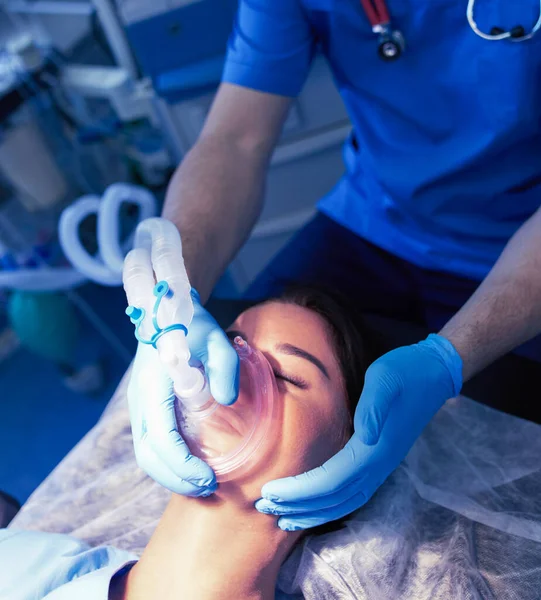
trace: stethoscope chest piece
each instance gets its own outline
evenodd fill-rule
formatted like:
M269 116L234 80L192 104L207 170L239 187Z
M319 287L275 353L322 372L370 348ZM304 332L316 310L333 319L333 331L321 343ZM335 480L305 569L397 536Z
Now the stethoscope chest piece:
M378 36L378 53L381 59L387 62L393 61L397 59L403 54L405 47L405 39L400 31L392 29L391 20L385 0L360 0L363 9L371 25L373 33Z
M399 30L391 31L382 31L379 37L378 53L381 59L387 62L391 62L399 58L403 54L405 47L405 40L403 35Z

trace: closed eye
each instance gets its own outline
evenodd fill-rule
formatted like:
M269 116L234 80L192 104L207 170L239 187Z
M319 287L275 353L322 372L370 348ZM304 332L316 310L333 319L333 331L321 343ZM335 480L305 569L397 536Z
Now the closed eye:
M274 377L278 380L283 381L303 390L310 388L310 384L305 380L299 377L291 375L287 375L274 367L273 371ZM232 342L236 336L239 336L246 339L244 332L233 330L227 330L226 334L230 340Z
M274 368L273 371L275 378L286 382L292 384L292 385L301 389L308 389L309 385L306 381L301 378L295 376L287 375L281 372Z

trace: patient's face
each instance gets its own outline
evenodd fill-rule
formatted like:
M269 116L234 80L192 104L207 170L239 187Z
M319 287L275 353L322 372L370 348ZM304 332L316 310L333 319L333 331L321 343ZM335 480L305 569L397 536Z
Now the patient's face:
M270 364L276 379L279 418L271 435L271 439L261 460L242 479L240 483L244 496L255 500L259 498L262 485L270 480L301 473L320 465L338 451L344 444L348 430L349 418L344 384L327 325L322 318L310 310L286 303L270 302L252 308L241 314L227 331L232 337L239 335L264 355ZM225 491L230 483L219 486Z

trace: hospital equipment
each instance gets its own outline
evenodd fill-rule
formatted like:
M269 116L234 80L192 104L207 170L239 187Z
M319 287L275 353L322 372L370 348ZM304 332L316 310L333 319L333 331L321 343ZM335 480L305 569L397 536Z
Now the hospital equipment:
M152 94L147 83L133 78L126 69L120 67L102 66L94 66L78 64L70 64L63 67L59 82L66 97L73 99L73 104L80 106L79 110L85 114L84 101L92 99L101 99L109 101L116 116L121 122L128 122L151 117L151 100Z
M462 387L462 359L449 341L441 336L433 334L420 343L395 349L379 358L367 369L363 390L355 414L353 436L343 449L322 466L301 475L278 480L265 484L262 490L263 499L257 502L256 508L262 512L281 516L278 523L282 529L289 531L314 527L342 517L363 506L407 454L415 441L446 400L459 394Z
M22 344L36 354L62 366L73 365L76 346L80 331L80 321L75 307L65 294L56 292L39 293L16 290L8 299L8 312L10 324Z
M57 206L30 213L18 198L13 196L5 180L0 183L3 194L0 212L0 290L14 290L36 292L50 292L68 290L78 286L85 281L85 277L62 259L59 246L54 237Z
M135 79L126 68L71 64L63 67L60 79L62 93L57 95L57 102L64 104L64 110L73 115L80 124L78 138L83 140L95 138L95 144L81 144L81 150L89 146L97 146L93 161L97 164L109 145L114 147L102 160L97 175L89 177L91 184L101 192L110 183L129 180L128 165L137 172L139 178L146 186L157 187L166 184L173 167L170 152L165 143L165 136L159 128L160 124L153 106L155 94L148 78ZM102 111L106 102L110 107L108 118L97 119L94 113ZM99 185L103 179L105 184Z
M203 459L216 473L217 481L221 482L236 478L260 466L265 457L272 460L268 453L273 442L273 425L277 420L278 411L275 380L269 363L261 353L247 344L241 337L235 337L234 346L240 361L240 380L239 397L233 406L227 407L211 401L205 408L195 409L185 402L175 404L177 421L183 438L188 444L193 454Z
M103 285L113 286L120 285L122 281L122 270L125 253L132 247L133 234L123 241L120 238L120 210L125 203L133 204L139 208L137 221L141 222L157 213L156 201L153 195L144 188L128 184L119 183L108 187L101 199L95 195L84 196L64 210L59 221L59 238L64 253L75 269L89 279ZM79 227L83 220L90 215L97 215L97 238L99 250L96 256L91 255L84 247L79 236Z
M194 313L194 309L190 294L191 288L183 261L181 240L178 231L172 223L164 219L154 218L142 222L136 230L133 250L129 252L124 261L123 282L129 305L127 314L136 326L136 336L139 342L151 344L157 351L173 382L175 391L179 397L199 406L204 406L209 399L210 393L208 385L202 372L189 364L190 354L187 339L187 335Z
M233 24L238 2L234 0L180 0L149 2L142 0L119 0L118 11L128 39L145 75L150 78L157 95L172 104L188 97L199 96L214 89L219 80L223 66L225 46ZM104 3L108 0L99 0Z
M31 255L31 261L17 260L13 268L0 270L0 288L33 291L69 290L87 281L86 266L92 279L96 271L90 268L101 261L89 256L78 239L77 229L84 217L101 205L103 218L111 218L110 227L120 229L119 206L109 209L116 193L109 194L102 205L96 197L86 203L85 216L78 213L81 205L68 211L68 215L81 217L72 219L73 230L65 229L65 240L76 263L81 262L82 269L73 268L60 255L58 261L48 261L34 252L36 235L44 232L54 243L58 218L62 209L85 189L102 192L101 177L105 172L116 179L124 179L114 167L122 159L108 155L105 140L98 145L81 143L84 136L79 132L71 138L68 133L75 122L70 121L72 111L57 105L64 65L62 58L49 47L36 44L34 38L17 30L12 44L7 44L11 51L2 51L0 66L0 106L2 110L2 131L0 137L0 171L2 175L2 195L7 197L2 205L0 217L0 234L4 240L14 240L18 254ZM64 92L72 94L94 91L96 97L107 97L123 118L137 120L148 114L148 104L122 69L103 69L92 77L81 74L81 70L74 67L66 70ZM140 207L140 220L153 215L156 211L154 200L148 192L137 192L134 185L129 193L139 199L146 194L144 208L141 200L132 202ZM118 231L109 229L110 235L103 236L105 245L111 237L121 235ZM86 120L85 127L96 126L91 120ZM106 276L98 270L97 280ZM98 152L90 155L90 147ZM24 206L25 211L18 210L17 206ZM101 231L107 228L101 221ZM117 286L122 281L119 272ZM111 191L120 193L118 186ZM89 179L89 172L96 176ZM101 86L96 83L99 77Z
M116 286L122 283L122 267L125 253L131 248L133 233L122 240L121 233L121 216L123 206L127 204L134 206L138 209L136 224L156 214L157 210L157 203L151 192L139 186L119 183L109 186L101 198L96 195L87 195L80 198L65 209L61 214L58 227L59 242L63 252L71 265L50 266L46 261L37 257L39 263L34 267L18 266L0 271L0 289L13 289L31 291L47 291L68 290L78 286L88 280L107 286ZM91 215L97 215L97 237L98 251L96 255L91 254L84 246L79 233L82 222ZM16 237L18 233L9 221L0 215L0 226L7 227Z
M20 199L30 211L35 211L53 206L65 200L68 189L68 181L55 161L51 149L46 143L38 122L28 115L25 120L3 130L0 140L0 169L4 177L16 191ZM32 157L32 169L28 164L29 157Z
M338 597L348 600L440 600L476 598L538 600L541 583L541 508L538 499L541 488L541 426L499 412L464 397L447 402L428 426L407 457L368 504L345 521L344 526L323 535L307 535L281 568L277 599L333 600ZM126 394L129 372L94 429L77 445L33 495L12 522L14 528L70 534L92 546L109 545L141 554L171 497L169 492L142 472L135 461Z
M508 39L514 42L520 42L528 40L534 37L541 28L541 3L540 1L538 19L528 34L522 25L517 25L508 31L496 26L491 29L489 34L483 32L478 26L475 20L474 10L475 11L476 0L468 0L467 13L468 22L472 30L480 37L486 40L492 41L496 41Z
M275 413L275 384L271 367L261 353L251 348L242 338L235 338L234 345L240 364L240 386L239 397L234 407L226 409L212 398L208 381L202 369L192 365L189 344L194 305L200 308L197 293L192 293L183 259L181 239L176 227L166 219L154 218L141 223L136 230L134 247L125 258L123 277L125 291L130 305L126 311L136 329L135 334L140 344L151 346L156 350L173 383L175 393L179 401L175 403L175 416L182 436L193 454L205 460L213 468L219 482L234 477L255 463L264 452L264 442L268 440ZM229 378L235 377L236 365L231 363L232 372L225 374Z

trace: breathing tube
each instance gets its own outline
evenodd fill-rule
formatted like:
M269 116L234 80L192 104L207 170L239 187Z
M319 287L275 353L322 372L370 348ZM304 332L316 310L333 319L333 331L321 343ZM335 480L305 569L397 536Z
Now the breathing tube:
M119 286L122 282L122 273L125 251L133 246L131 236L124 242L120 241L121 219L121 209L124 204L135 205L139 211L137 221L141 222L155 215L157 211L157 202L153 195L147 190L141 187L124 183L116 183L108 187L101 198L94 195L83 196L64 210L59 221L59 240L66 257L76 270L86 278L105 286ZM79 228L84 219L91 215L96 215L98 251L95 255L90 254L83 245L79 235Z
M129 305L126 312L135 326L135 335L140 343L152 345L156 350L172 381L176 397L175 409L179 430L193 454L202 458L214 469L218 481L225 481L239 476L264 455L273 422L276 418L276 386L271 367L265 357L239 336L232 342L240 361L240 385L239 398L233 406L226 407L219 404L212 398L209 385L202 366L192 361L187 338L194 313L190 284L183 260L181 239L178 231L172 223L161 217L144 220L136 229L133 248L125 258L123 273L123 282Z

